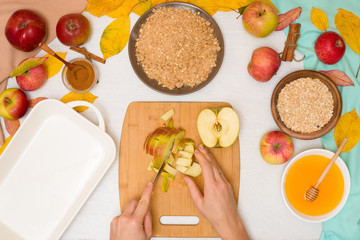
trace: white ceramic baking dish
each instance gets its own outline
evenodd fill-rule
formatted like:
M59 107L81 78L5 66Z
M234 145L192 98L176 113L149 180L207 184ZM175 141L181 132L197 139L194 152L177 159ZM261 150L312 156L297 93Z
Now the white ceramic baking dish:
M116 155L115 145L110 136L105 133L104 121L99 111L89 102L77 101L66 104L56 100L44 100L36 105L22 124L0 158L0 239L24 239L58 239L70 223L112 163ZM99 126L95 125L73 110L73 106L87 106L95 112L99 119Z

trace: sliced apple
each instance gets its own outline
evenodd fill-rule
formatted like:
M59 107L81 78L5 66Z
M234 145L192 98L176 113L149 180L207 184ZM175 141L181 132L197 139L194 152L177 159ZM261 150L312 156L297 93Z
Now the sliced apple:
M162 176L167 178L169 180L174 180L175 179L175 175L173 175L167 172L164 171L162 172L161 173ZM176 169L175 171L177 171Z
M191 159L193 155L194 154L186 151L179 151L178 154L181 158L182 157L186 158Z
M190 167L192 163L192 159L186 158L178 158L176 161L176 165L182 165L180 166Z
M167 178L165 177L163 177L162 180L162 184L161 191L163 192L167 192L169 187L169 183Z
M167 162L169 165L173 165L175 163L175 159L173 155L172 154L169 156L169 160L168 158Z
M181 173L185 173L188 169L189 168L181 165L176 165L175 169L176 167L176 171L177 170L181 172Z
M190 144L185 144L183 151L193 154L195 150L194 145Z
M200 175L202 172L201 166L197 163L195 162L193 162L192 166L185 171L184 174L188 175L192 177L196 177Z
M239 132L240 128L240 122L237 114L232 108L228 107L217 109L205 109L201 111L198 117L197 122L197 126L198 132L203 143L208 147L229 147L235 142L238 137Z
M175 113L174 109L173 108L169 110L163 114L160 118L160 119L164 121L168 121Z
M172 167L168 164L167 163L164 167L164 170L170 174L174 176L176 175L177 171L177 170Z

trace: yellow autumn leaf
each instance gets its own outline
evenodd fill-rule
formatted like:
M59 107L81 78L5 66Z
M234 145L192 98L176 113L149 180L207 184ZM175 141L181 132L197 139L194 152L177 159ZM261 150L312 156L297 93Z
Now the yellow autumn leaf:
M360 139L360 119L356 111L356 109L352 110L352 111L345 114L340 118L336 126L335 125L334 135L335 141L338 147L341 144L342 140L347 136L348 140L342 151L343 152L347 152L351 150L358 142Z
M48 58L44 63L45 68L46 66L47 72L47 77L48 79L59 73L64 64L60 61L54 57L48 54L47 54L43 57L47 57ZM68 52L57 52L55 53L64 59L67 53Z
M92 103L97 99L97 96L95 96L89 92L81 94L70 92L61 98L60 101L67 103L73 101L77 101L81 100L82 101L86 101ZM77 106L79 107L74 107L74 110L78 112L82 112L88 109L88 107L84 106Z
M335 16L335 24L340 34L346 42L355 53L360 54L360 18L351 12L343 9L339 9L338 13Z
M100 48L104 58L105 59L117 54L122 51L122 50L126 45L128 41L130 33L130 20L129 16L123 16L116 19L107 26L103 32L100 42Z
M324 31L328 28L328 24L329 25L327 16L324 11L320 10L322 9L314 8L313 6L311 13L311 20L315 27L319 29L320 31Z
M99 17L109 13L115 10L125 2L125 0L88 0L88 3L86 9L83 11L87 11L93 15Z
M120 17L127 16L132 12L140 16L144 13L151 8L151 0L125 0L125 2L115 10L107 14L106 16L113 18L118 18Z
M2 145L1 144L0 151L0 155L1 155L11 140L12 138L12 136L10 136L7 138L6 139Z

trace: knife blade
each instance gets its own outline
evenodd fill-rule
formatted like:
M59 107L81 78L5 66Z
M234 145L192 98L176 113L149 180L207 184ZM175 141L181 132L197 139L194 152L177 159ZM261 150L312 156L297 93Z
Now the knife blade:
M168 151L165 156L159 169L156 175L153 180L153 186L154 188L160 175L170 155L171 154L175 139L174 138L168 150Z

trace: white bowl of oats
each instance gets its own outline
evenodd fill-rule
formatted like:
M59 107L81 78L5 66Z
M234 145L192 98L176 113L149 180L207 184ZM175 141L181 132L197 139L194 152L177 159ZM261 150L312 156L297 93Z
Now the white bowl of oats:
M330 78L323 74L312 70L301 70L289 74L282 79L275 88L271 100L271 109L273 117L276 123L282 131L295 138L307 140L318 138L324 135L334 128L340 117L342 106L342 101L340 93L337 87Z

